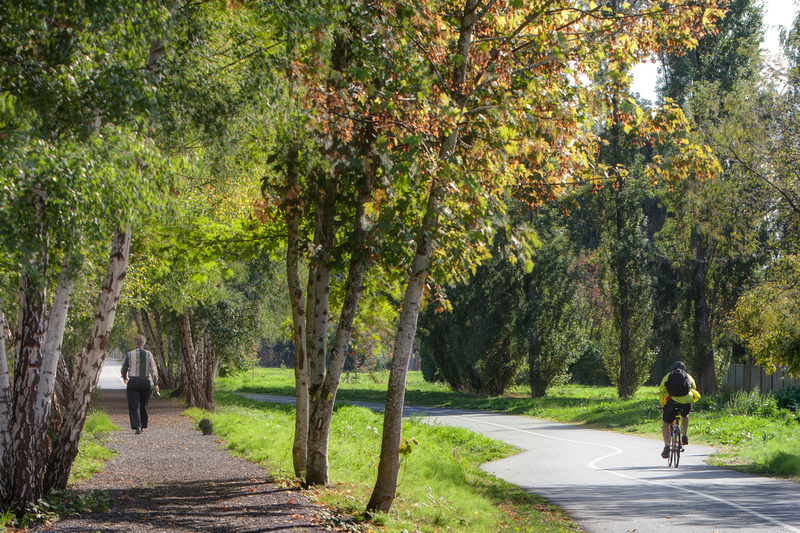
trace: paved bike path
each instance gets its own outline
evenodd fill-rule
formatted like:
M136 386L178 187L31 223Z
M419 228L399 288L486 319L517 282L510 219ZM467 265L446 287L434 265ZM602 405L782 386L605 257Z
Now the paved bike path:
M660 453L663 446L659 441L526 417L481 411L405 406L404 416L421 416L427 423L459 426L514 445L523 450L520 454L483 465L484 470L541 496L565 509L588 533L654 532L735 533L778 531L800 532L800 485L791 482L753 476L706 465L703 460L715 450L709 447L688 445L678 468L668 468ZM282 403L294 403L294 398L254 394L241 394L252 399ZM364 402L346 402L382 411L384 405Z

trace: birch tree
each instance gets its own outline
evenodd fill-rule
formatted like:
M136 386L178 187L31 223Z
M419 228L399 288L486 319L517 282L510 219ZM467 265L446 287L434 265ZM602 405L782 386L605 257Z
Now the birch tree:
M115 320L117 307L127 269L131 235L130 227L118 231L113 240L108 268L99 298L93 327L85 349L78 360L73 372L72 387L72 395L67 402L67 409L51 454L44 477L44 486L46 490L66 488L71 467L77 455L80 437L105 358L107 341Z
M3 505L23 512L41 498L48 442L46 438L65 315L68 305L73 261L81 255L81 247L102 246L110 232L108 220L115 216L130 221L138 200L148 195L142 180L141 166L161 167L150 144L135 133L133 118L147 110L150 76L141 68L147 53L140 46L163 13L155 6L131 5L125 16L102 5L23 5L5 1L0 8L0 75L12 113L3 113L3 157L0 235L18 274L21 298L19 321L22 342L17 350L12 396L2 399L14 406L7 427L12 440L0 477L8 484ZM56 307L47 315L47 290L56 285ZM49 263L67 265L57 284Z

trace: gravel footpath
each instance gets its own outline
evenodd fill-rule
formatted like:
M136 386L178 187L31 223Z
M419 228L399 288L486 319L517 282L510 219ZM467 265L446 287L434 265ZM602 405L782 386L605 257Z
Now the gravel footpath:
M213 532L315 532L330 531L314 519L315 506L307 501L300 491L267 482L268 473L256 465L230 455L219 444L213 436L204 436L195 427L194 421L180 414L185 408L165 398L151 400L148 409L150 423L140 436L130 431L124 390L102 390L96 402L121 429L110 434L106 445L118 452L101 473L96 474L79 486L78 490L105 490L115 502L106 513L86 513L29 531L62 531Z

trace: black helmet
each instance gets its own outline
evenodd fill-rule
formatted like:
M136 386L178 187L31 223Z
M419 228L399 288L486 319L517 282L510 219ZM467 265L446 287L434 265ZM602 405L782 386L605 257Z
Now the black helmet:
M673 364L672 369L673 371L679 369L686 371L686 367L684 363L682 361L678 361Z

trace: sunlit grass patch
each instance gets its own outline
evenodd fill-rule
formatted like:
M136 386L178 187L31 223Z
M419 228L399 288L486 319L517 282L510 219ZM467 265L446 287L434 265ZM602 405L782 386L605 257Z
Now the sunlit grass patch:
M386 531L464 531L492 533L506 531L538 532L543 531L570 531L578 529L563 512L541 499L481 471L479 464L515 453L513 447L458 428L428 425L414 420L404 420L403 433L406 445L399 473L397 498L390 513L373 517L373 522L363 522L363 514L376 478L382 427L382 415L363 408L339 404L334 413L330 432L329 455L331 487L311 489L308 493L333 510L332 516L348 514L352 523L362 521L361 531L385 527ZM250 401L221 391L217 397L217 411L213 414L190 408L187 412L195 421L207 416L214 421L215 434L223 438L233 453L268 466L270 473L290 483L294 483L291 452L294 427L294 407Z
M114 456L115 452L107 448L102 442L103 437L109 432L119 430L118 426L111 421L107 414L101 411L92 411L87 418L84 427L79 445L79 452L72 466L69 479L69 483L75 483L87 478L93 474L103 470L104 463Z
M716 464L764 475L793 476L796 452L793 443L800 431L800 414L790 409L797 404L798 392L791 389L774 395L757 392L726 392L702 398L695 406L695 411L690 418L691 443L713 446L722 451L711 460ZM547 397L532 399L526 387L515 387L500 397L488 397L452 391L442 383L425 383L420 372L408 372L406 404L489 410L553 420L600 429L607 429L659 439L661 434L661 415L658 409L658 389L653 386L640 387L631 398L618 398L616 388L573 385L556 386L549 389ZM258 369L237 374L222 381L228 390L243 390L274 394L294 395L294 383L292 369ZM336 400L384 402L387 373L378 373L371 377L362 376L342 381Z

